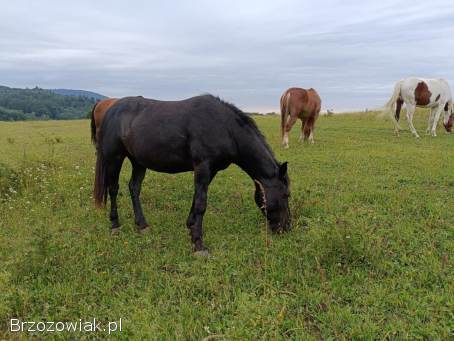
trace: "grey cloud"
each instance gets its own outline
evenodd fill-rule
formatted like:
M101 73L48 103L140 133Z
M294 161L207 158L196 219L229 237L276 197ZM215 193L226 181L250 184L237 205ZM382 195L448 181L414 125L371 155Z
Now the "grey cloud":
M388 97L396 80L406 76L443 77L454 84L454 72L451 55L454 48L454 4L450 0L416 4L412 1L353 1L319 0L317 5L295 1L195 1L157 2L135 1L103 1L93 2L84 0L70 3L51 1L17 1L4 4L0 17L0 84L15 86L29 86L80 88L98 91L110 96L140 95L165 99L178 99L206 92L217 94L248 110L276 110L281 92L289 86L315 87L321 94L325 108L344 109L360 109L380 106Z

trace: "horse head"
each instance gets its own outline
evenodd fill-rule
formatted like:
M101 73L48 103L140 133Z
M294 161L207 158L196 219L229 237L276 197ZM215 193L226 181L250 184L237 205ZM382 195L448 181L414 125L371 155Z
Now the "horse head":
M452 129L454 122L454 112L453 108L446 108L449 110L445 110L445 117L443 123L445 129L448 133L452 133ZM447 106L449 105L447 104L446 104Z
M290 214L288 202L288 199L290 195L290 183L287 171L287 162L286 162L279 166L279 170L275 177L262 182L255 180L256 189L255 194L255 200L257 205L266 217L269 226L272 232L281 233L290 229Z

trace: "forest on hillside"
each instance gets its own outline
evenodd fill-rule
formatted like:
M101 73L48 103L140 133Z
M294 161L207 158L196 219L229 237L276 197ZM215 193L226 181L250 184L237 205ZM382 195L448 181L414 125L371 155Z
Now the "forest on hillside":
M27 89L11 88L4 86L0 86L0 121L40 120L53 119L61 120L70 119L77 119L87 117L96 101L94 98L82 96L67 96L55 93L49 90L39 88Z

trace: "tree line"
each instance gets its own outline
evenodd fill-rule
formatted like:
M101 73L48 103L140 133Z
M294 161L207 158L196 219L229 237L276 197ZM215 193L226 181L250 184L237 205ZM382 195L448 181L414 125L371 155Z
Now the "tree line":
M79 96L67 96L54 93L48 90L36 87L32 89L22 89L0 86L0 120L5 121L33 120L60 119L78 119L87 117L96 101L94 98Z

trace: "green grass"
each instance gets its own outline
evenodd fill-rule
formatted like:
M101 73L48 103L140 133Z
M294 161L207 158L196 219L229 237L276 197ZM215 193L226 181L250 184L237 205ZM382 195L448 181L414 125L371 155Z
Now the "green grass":
M299 126L295 126L291 134L289 151L279 148L279 117L255 118L280 160L288 160L292 187L291 208L293 216L293 231L280 237L266 234L263 219L253 200L254 184L238 167L232 166L218 175L210 187L209 204L204 223L205 241L212 255L207 259L194 258L185 224L193 192L192 173L173 175L148 172L143 188L142 198L145 214L152 227L150 234L141 237L134 232L132 209L127 189L130 167L126 162L122 172L119 207L123 230L118 237L110 237L107 210L94 210L91 197L94 168L94 149L89 143L89 121L0 123L0 323L0 338L19 336L7 331L10 317L27 321L76 321L93 317L103 321L123 320L123 332L112 336L127 339L200 339L212 335L229 340L236 339L448 339L454 337L454 287L453 283L454 237L454 138L439 130L438 138L424 136L417 141L406 129L399 138L394 136L391 122L369 114L321 117L317 123L315 145L298 144ZM64 338L103 338L104 333L36 334L41 337ZM415 121L417 129L423 134L427 116L418 114Z

